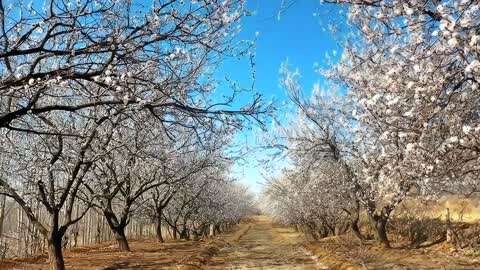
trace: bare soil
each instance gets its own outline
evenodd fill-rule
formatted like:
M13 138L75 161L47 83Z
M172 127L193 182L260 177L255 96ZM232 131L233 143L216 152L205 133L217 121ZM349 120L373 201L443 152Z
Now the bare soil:
M288 228L283 228L279 226L274 226L269 218L264 216L260 216L253 219L249 229L239 239L231 242L219 251L217 255L212 258L208 264L204 266L204 269L267 269L271 270L290 269L303 269L307 270L314 269L329 269L320 265L320 264L313 255L302 246L303 241L299 234Z
M67 269L84 270L145 269L181 269L185 270L196 269L254 269L273 270L290 269L294 270L307 269L343 269L354 270L358 269L429 270L440 269L447 270L467 270L480 269L480 259L479 255L467 256L452 252L445 243L426 248L412 249L398 247L391 249L385 249L373 243L361 243L350 236L331 237L315 242L307 242L301 233L295 232L293 229L274 224L270 218L263 216L256 216L238 226L232 233L226 234L209 241L170 241L162 244L155 241L131 241L132 252L117 252L115 243L106 243L96 246L72 249L65 251L65 258ZM48 269L48 263L46 255L35 258L8 261L0 264L0 270L7 269L33 269L44 270Z
M132 252L122 252L116 251L116 243L106 243L102 245L81 248L77 248L65 251L65 260L67 269L84 270L103 270L126 269L170 269L190 256L195 255L205 244L204 242L184 241L160 243L153 241L131 241L130 245ZM25 260L14 260L5 262L0 265L0 269L22 269L48 270L48 260L47 256L41 256L39 257Z

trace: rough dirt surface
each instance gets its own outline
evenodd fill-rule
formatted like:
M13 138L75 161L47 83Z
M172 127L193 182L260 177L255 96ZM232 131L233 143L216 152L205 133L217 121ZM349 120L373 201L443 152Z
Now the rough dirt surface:
M205 243L201 242L187 241L169 242L161 244L155 241L131 241L130 246L133 252L117 252L115 243L108 243L101 245L89 247L76 248L65 252L65 260L67 269L82 270L102 270L131 269L146 269L150 270L157 269L170 269L174 266L181 263L184 259L197 253ZM11 261L0 264L0 269L22 270L26 269L39 270L48 270L48 259L45 255L34 259L19 261Z
M203 269L267 269L271 270L290 269L328 269L320 265L315 256L313 256L301 245L302 241L301 237L291 229L274 226L269 218L264 216L259 216L253 218L249 228L239 239L231 242L221 249L218 254L211 259Z
M441 245L426 249L413 249L395 248L386 250L374 244L360 243L347 235L336 237L331 237L315 242L306 242L303 236L292 229L274 224L269 217L261 216L256 216L234 228L232 232L207 241L171 241L163 244L153 241L130 241L132 252L117 252L115 243L106 243L96 246L72 249L65 252L65 257L67 269L84 270L148 269L146 270L161 269L192 270L205 269L242 269L273 270L290 269L294 270L307 269L358 270L368 269L389 270L469 270L480 269L480 256L461 256L460 254L444 251ZM16 260L0 263L0 270L7 269L31 269L46 270L48 267L46 255L35 258Z
M74 249L65 251L65 258L67 269L84 270L147 269L270 269L329 269L320 266L315 257L302 247L303 238L291 229L273 225L270 218L263 216L256 216L239 226L236 231L223 235L215 240L206 242L192 241L159 243L154 241L130 241L131 252L117 252L115 243L106 243L102 245ZM48 261L46 255L31 259L11 261L0 264L0 270L7 269L33 269L44 270L48 269Z
M458 252L450 252L447 243L438 244L432 247L415 249L399 247L394 247L390 249L386 249L374 242L367 242L362 244L350 235L343 235L341 236L329 237L315 242L307 243L307 248L316 254L323 261L321 262L336 270L361 270L365 269L384 270L476 270L480 269L480 256L476 255L469 256L463 255Z

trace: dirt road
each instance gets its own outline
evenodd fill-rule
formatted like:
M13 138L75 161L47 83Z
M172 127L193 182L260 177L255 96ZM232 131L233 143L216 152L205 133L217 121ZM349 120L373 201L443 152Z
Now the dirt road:
M259 216L253 218L249 228L240 238L235 241L230 242L226 247L222 248L218 254L212 258L204 269L269 269L275 270L286 269L329 269L321 266L316 257L312 255L300 245L302 240L299 234L290 229L274 226L270 218L263 216Z
M274 270L287 269L293 270L298 269L329 269L321 266L311 254L301 246L303 240L300 234L291 229L273 225L270 218L263 216L254 216L250 222L241 224L238 230L221 236L212 242L188 241L174 241L160 244L155 241L131 241L132 252L117 252L115 243L105 243L101 245L74 249L65 251L67 269L78 270L92 270L163 269L254 269ZM46 255L27 260L8 261L0 263L0 269L45 270L49 268ZM194 267L182 267L190 265L188 258L199 258L201 253L213 245L221 249L215 248L216 252L205 257Z
M117 252L115 243L104 243L94 246L77 248L65 251L67 269L78 270L136 270L140 269L151 270L185 270L198 269L215 270L222 269L293 270L330 269L321 263L330 265L332 269L361 269L396 270L418 269L429 270L444 269L467 270L480 269L480 259L475 256L463 256L459 254L443 251L442 245L430 249L407 249L395 248L386 250L379 246L372 243L360 243L347 235L326 238L316 242L305 242L303 236L292 229L274 225L269 217L261 216L254 216L249 222L240 224L231 232L206 241L170 241L161 244L153 240L131 241L132 252ZM48 270L48 262L46 254L35 258L13 260L0 262L0 270ZM315 252L321 259L311 253ZM308 250L302 246L308 245Z

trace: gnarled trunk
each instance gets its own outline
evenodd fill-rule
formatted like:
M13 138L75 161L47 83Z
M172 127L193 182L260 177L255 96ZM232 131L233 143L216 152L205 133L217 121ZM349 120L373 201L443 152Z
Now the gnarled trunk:
M305 224L306 232L307 237L309 237L313 238L314 241L319 240L319 235L321 235L321 233L319 231L317 235L317 227L314 222L309 222Z
M182 229L180 233L180 239L183 240L189 240L190 236L189 238L189 231L186 225L184 223L182 226Z
M120 251L130 251L128 241L125 235L125 227L121 226L119 226L114 229L114 235L116 240L118 244L118 247Z
M360 205L358 200L356 200L355 203L355 207L349 211L347 211L350 217L350 227L352 232L360 241L364 241L366 239L365 238L361 233L359 225L358 225L360 217Z
M125 219L125 215L122 219L118 219L115 215L111 209L111 207L107 208L109 209L104 209L103 212L108 224L110 228L113 232L116 240L118 244L118 247L120 251L130 251L129 244L128 246L128 241L125 234L125 229L128 223L126 217ZM124 211L125 214L128 211Z
M156 214L155 212L156 224L156 237L159 242L163 243L164 241L162 234L162 221L163 209L162 205L157 205L155 208Z
M157 215L156 226L156 237L159 242L163 243L164 241L162 234L162 219L160 214L158 217Z
M176 226L171 226L173 238L175 240L179 239L178 238L178 233L177 235L178 230Z
M221 228L219 224L215 224L214 228L215 234L220 234L221 232Z
M390 243L387 236L386 227L388 219L389 218L381 215L373 214L369 214L369 217L373 227L374 228L375 238L383 244L386 248L390 248Z
M62 235L58 232L53 232L48 241L49 248L48 251L49 258L50 270L65 270L65 266L64 261L62 249Z
M365 238L361 233L360 229L358 225L358 221L351 221L350 227L352 231L352 232L358 239L362 241L366 239Z

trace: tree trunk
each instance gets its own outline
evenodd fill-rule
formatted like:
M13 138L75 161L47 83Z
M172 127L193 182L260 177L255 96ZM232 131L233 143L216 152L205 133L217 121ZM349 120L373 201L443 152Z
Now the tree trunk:
M215 225L211 224L209 226L209 237L214 237L215 235L214 226Z
M199 239L199 234L197 230L195 229L194 228L192 232L193 236L193 241L198 241Z
M350 217L350 228L352 231L353 235L355 235L361 241L365 240L365 236L364 238L361 231L360 230L360 226L359 228L358 223L360 220L360 208L358 203L357 201L357 205L355 209L354 209L350 212L348 212Z
M177 240L178 236L177 238L177 228L178 227L174 226L170 228L172 228L173 239L176 240Z
M352 231L352 232L360 241L364 241L365 239L366 238L362 235L358 224L360 219L360 205L358 201L358 199L355 204L355 208L348 212L350 217L350 227Z
M321 226L319 230L318 231L318 237L320 238L324 238L328 236L329 232L327 231L330 231L326 228L324 227L326 226Z
M78 238L79 232L77 231L76 230L73 234L73 247L77 247L78 245Z
M4 260L6 256L6 240L5 243L4 245L4 239L3 234L4 228L5 214L6 196L4 195L0 195L0 248L2 251L0 255L0 260Z
M0 195L0 240L3 240L3 232L5 216L5 212L6 196L4 195Z
M120 226L113 229L115 238L118 244L118 247L120 251L130 251L128 241L125 235L125 227Z
M157 216L156 229L156 236L158 241L162 243L164 242L164 240L162 234L162 224L161 215L159 215Z
M49 246L49 250L48 252L49 256L50 270L65 270L65 266L64 261L62 249L62 236L60 235L55 234L51 236L52 237L48 240Z
M376 239L382 243L386 248L390 248L390 243L387 236L386 230L386 226L388 219L388 218L375 214L369 214L369 217L371 222L373 226Z
M352 221L350 225L352 232L358 239L362 241L366 239L364 237L361 233L360 229L358 225L358 220L357 222L353 221Z
M309 236L313 238L314 242L315 241L319 240L319 237L316 231L310 228L309 227L308 232Z
M329 236L330 235L335 235L335 227L330 225L329 223L325 221L324 223L324 227L327 228Z
M185 224L182 227L182 229L180 233L180 239L183 240L189 240L189 237L188 230Z
M109 208L103 210L103 213L108 225L113 232L116 240L118 244L118 247L120 251L130 251L129 244L128 246L128 241L125 234L125 229L128 223L126 222L126 218L122 218L119 222L119 220L112 211L111 206L107 207ZM97 232L100 233L100 231Z

